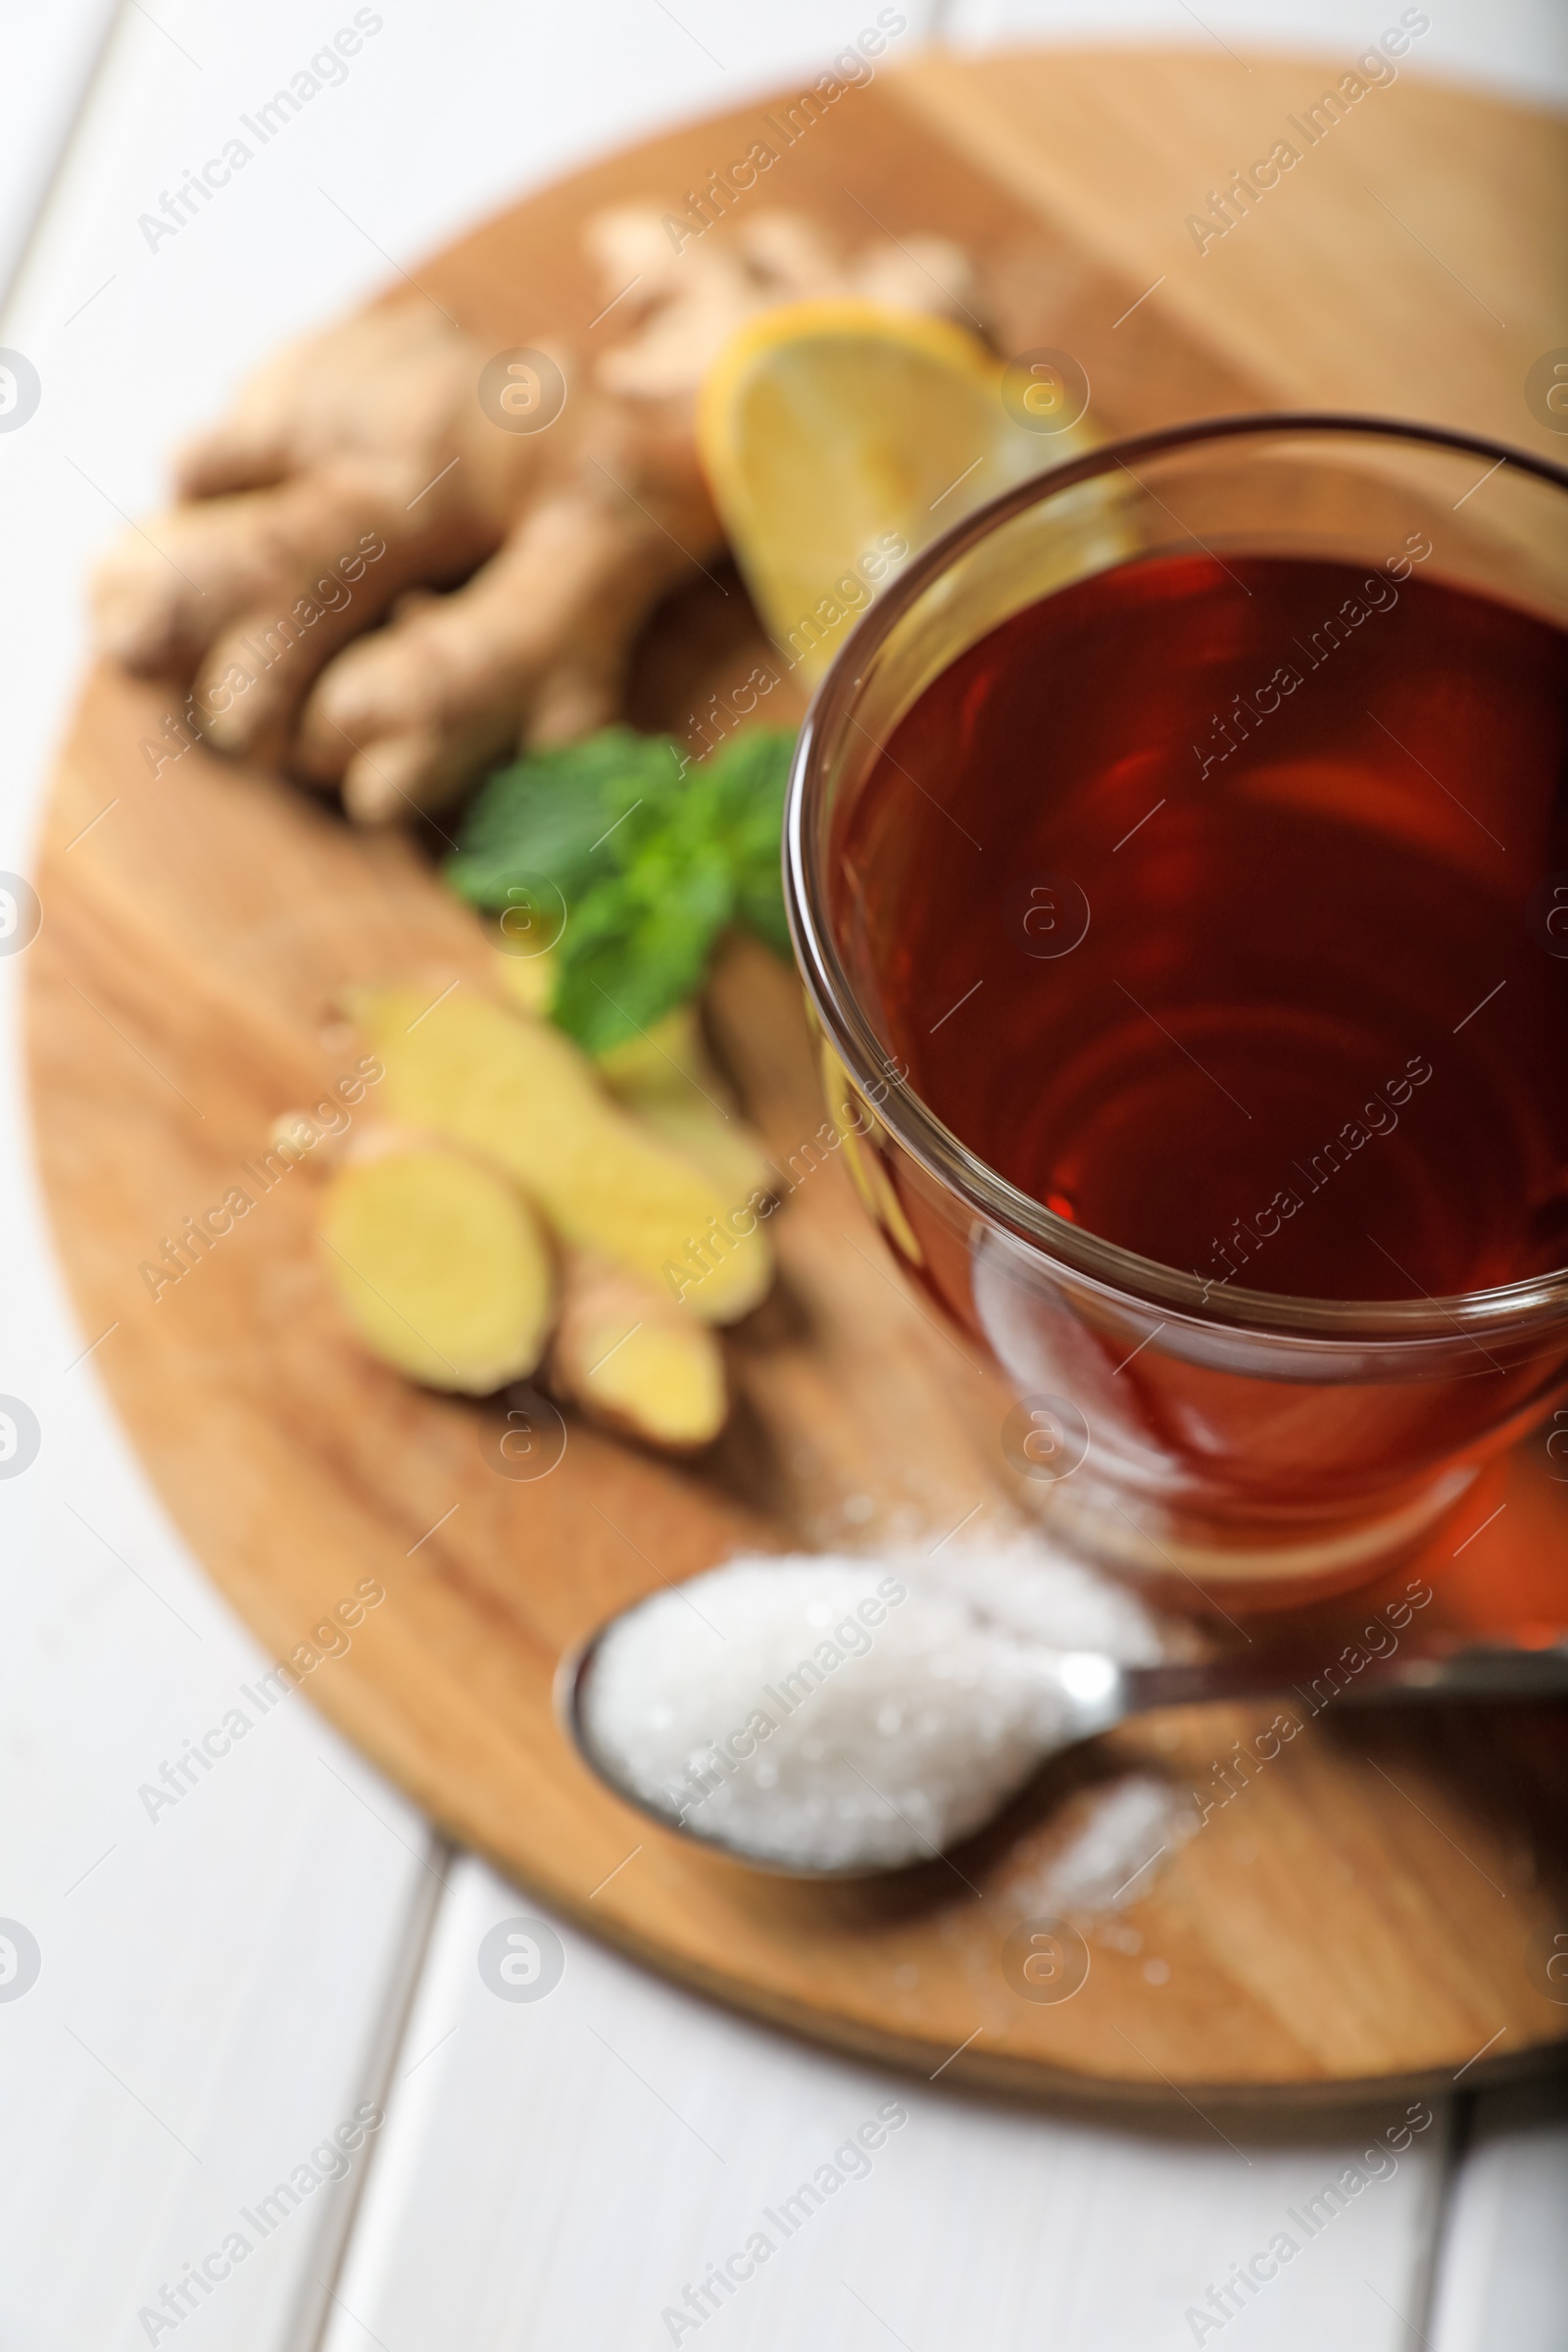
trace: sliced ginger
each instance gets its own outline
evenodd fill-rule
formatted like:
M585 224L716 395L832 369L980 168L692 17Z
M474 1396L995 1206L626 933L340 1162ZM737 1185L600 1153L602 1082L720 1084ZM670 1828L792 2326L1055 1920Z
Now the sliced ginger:
M586 1056L561 1032L461 989L431 1004L423 990L393 986L350 991L346 1007L385 1067L386 1108L391 1118L432 1131L496 1164L533 1200L566 1241L637 1272L708 1322L726 1323L745 1313L764 1296L772 1277L771 1250L752 1212L738 1216L730 1190L611 1100Z
M555 1275L549 1248L532 1212L506 1180L463 1154L436 1145L395 1145L333 1174L321 1226L341 1302L360 1337L373 1352L411 1378L435 1388L483 1396L535 1369L545 1348L555 1305Z
M556 986L558 960L552 950L544 949L531 955L520 955L505 944L495 945L493 974L497 990L514 1009L531 1017L547 1018ZM498 939L500 924L491 925L491 939Z
M737 1206L777 1184L758 1138L742 1119L727 1084L714 1065L704 1042L696 1004L689 1003L672 1010L644 1034L625 1041L600 1056L597 1065L613 1094L679 1150L695 1160Z
M550 1358L554 1387L600 1424L675 1451L696 1451L715 1439L726 1417L728 1401L722 1353L714 1335L674 1301L668 1291L600 1256L574 1250L567 1255L560 1319Z
M777 1183L760 1140L741 1117L729 1086L714 1065L704 1041L697 1004L691 1002L676 1007L647 1030L598 1055L595 1066L612 1094L708 1173L737 1207ZM548 1017L555 983L556 959L548 951L525 958L501 948L495 954L497 986L514 1008L531 1016Z

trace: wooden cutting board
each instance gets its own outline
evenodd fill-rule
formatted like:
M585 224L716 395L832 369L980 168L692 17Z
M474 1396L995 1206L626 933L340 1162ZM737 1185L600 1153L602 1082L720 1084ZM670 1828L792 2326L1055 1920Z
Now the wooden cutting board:
M908 1296L835 1164L805 1182L779 1219L780 1289L730 1345L741 1403L727 1439L701 1468L675 1468L571 1423L560 1465L534 1481L501 1474L502 1411L421 1395L363 1357L338 1319L315 1236L318 1179L308 1162L277 1181L193 1273L153 1301L137 1267L259 1161L277 1114L315 1100L344 1065L323 1027L335 989L365 976L485 979L480 935L406 840L360 837L284 784L191 750L153 779L138 746L159 731L169 694L104 672L89 679L46 814L27 1014L39 1154L57 1234L92 1357L185 1538L273 1657L286 1658L367 1578L385 1591L341 1651L303 1675L308 1694L438 1820L554 1908L679 1979L771 2021L944 2078L1062 2095L1172 2100L1336 2093L1348 2083L1473 2084L1568 2038L1542 1956L1568 1916L1568 1735L1544 1712L1316 1721L1144 1881L1141 1898L1083 1930L1090 1973L1070 2000L1026 1998L1007 1940L1039 1913L1042 1874L1120 1775L1201 1788L1275 1710L1208 1709L1150 1720L1062 1762L994 1832L948 1863L868 1886L800 1886L710 1860L619 1806L581 1770L552 1720L550 1683L560 1654L616 1606L719 1560L741 1541L821 1544L1014 1522L1022 1497L998 1443L1007 1393ZM1551 447L1523 403L1524 371L1559 331L1549 272L1563 138L1544 118L1411 82L1370 93L1271 204L1200 258L1184 217L1325 85L1325 67L1116 56L925 61L848 94L791 149L768 191L853 239L935 230L975 247L1004 288L1004 341L1068 347L1088 367L1102 426L1125 430L1202 412L1317 402L1410 411ZM419 283L498 349L557 325L583 335L603 299L580 251L582 218L609 201L674 201L757 134L757 108L657 141L546 191L419 268ZM1538 1437L1422 1564L1442 1588L1428 1621L1551 1620L1568 1591L1568 1498ZM795 981L759 948L736 950L713 991L714 1029L773 1152L795 1152L821 1119ZM696 578L653 627L630 697L638 723L671 725L755 659L749 625ZM1346 1610L1319 1609L1307 1629L1331 1656Z

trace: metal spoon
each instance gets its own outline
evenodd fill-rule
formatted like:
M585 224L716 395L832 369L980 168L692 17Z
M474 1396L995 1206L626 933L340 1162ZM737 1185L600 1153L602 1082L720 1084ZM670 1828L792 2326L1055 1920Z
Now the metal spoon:
M1129 1666L1097 1651L1054 1651L1031 1645L1031 1660L1043 1681L1051 1681L1063 1706L1064 1728L997 1803L1001 1813L1043 1763L1141 1713L1173 1706L1304 1695L1298 1686L1325 1677L1323 1654L1298 1649L1191 1663ZM1369 1658L1352 1681L1333 1693L1334 1706L1568 1699L1568 1642L1530 1648L1500 1641L1464 1644L1431 1637L1382 1658ZM617 1774L615 1760L595 1743L585 1719L584 1700L600 1646L621 1620L617 1615L564 1659L556 1683L556 1704L563 1726L584 1763L618 1797L673 1833L758 1871L797 1879L852 1879L881 1876L937 1856L935 1847L912 1863L856 1865L820 1868L785 1864L695 1828L678 1810L652 1802Z

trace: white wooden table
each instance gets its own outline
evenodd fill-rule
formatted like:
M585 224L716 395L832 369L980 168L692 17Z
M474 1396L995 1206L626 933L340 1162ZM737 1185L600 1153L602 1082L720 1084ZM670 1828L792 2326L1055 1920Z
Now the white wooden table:
M1460 2082L1405 2155L1223 2326L1192 2315L1394 2117L1380 2111L1253 2134L1187 2113L1158 2135L1009 2108L838 2062L704 2007L564 1930L565 1975L545 2000L504 1999L480 1976L481 1940L531 1905L441 1839L296 1696L155 1819L139 1794L265 1663L169 1527L110 1417L51 1261L29 1160L15 1022L21 957L0 956L0 1229L5 1237L0 1387L38 1415L43 1447L24 1475L0 1480L0 2352L106 2352L176 2339L180 2352L489 2352L537 2343L631 2352L672 2342L929 2352L1149 2352L1198 2342L1366 2352L1538 2352L1568 2344L1568 2107L1547 2087L1472 2102ZM206 0L62 0L0 34L0 268L21 264L0 330L41 372L38 414L0 440L0 654L6 680L0 869L25 869L43 783L84 652L80 586L93 552L158 496L167 452L278 338L325 318L468 220L599 150L817 63L875 16L867 0L676 0L382 3L353 66L187 229L150 250L137 220L356 14L348 0L243 11ZM1396 9L1180 0L904 0L908 43L939 26L951 40L1147 32L1167 40L1278 41L1354 52ZM1422 64L1542 96L1568 93L1562 21L1547 0L1444 2ZM716 2310L685 2296L858 2127L893 2102L905 2116L870 2166Z

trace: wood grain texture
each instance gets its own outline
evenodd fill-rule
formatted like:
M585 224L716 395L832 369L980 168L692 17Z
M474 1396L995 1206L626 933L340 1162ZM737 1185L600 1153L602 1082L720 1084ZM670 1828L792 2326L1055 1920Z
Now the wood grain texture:
M354 837L320 805L192 749L152 776L139 745L159 732L170 695L104 674L91 680L51 799L39 882L47 919L31 956L30 1046L42 1173L82 1323L117 1405L189 1543L270 1649L282 1658L367 1575L389 1596L307 1691L432 1814L527 1886L633 1953L732 2003L850 2048L934 2071L1001 2086L1127 2098L1328 2091L1368 2079L1441 2083L1494 2040L1467 2082L1563 2036L1568 2018L1531 1979L1529 1938L1568 1914L1561 1726L1525 1717L1315 1722L1160 1871L1112 1935L1096 1931L1090 1981L1069 2003L1037 2006L1010 1991L998 1954L1099 1786L1134 1767L1194 1787L1271 1710L1200 1710L1134 1727L1064 1763L958 1860L866 1888L795 1886L711 1861L622 1809L574 1763L550 1714L559 1655L612 1609L751 1541L814 1544L1012 1520L1020 1499L997 1441L1007 1396L907 1294L831 1159L803 1180L779 1219L780 1291L730 1345L742 1402L731 1434L701 1470L673 1468L573 1424L561 1466L533 1482L501 1474L502 1413L418 1394L362 1356L338 1317L315 1237L315 1171L252 1181L278 1113L314 1100L344 1065L324 1024L342 983L391 976L484 986L481 937L409 841ZM1015 93L1054 86L1040 64L943 66L856 93L783 158L769 192L854 233L934 228L972 242L1006 288L1014 342L1052 338L1085 357L1104 422L1120 427L1313 392L1292 360L1151 297L1132 338L1113 323L1155 272L1104 249L1090 138L1052 199L976 167L989 108L1002 157ZM583 336L599 296L580 261L580 220L604 201L677 195L749 139L756 109L614 159L491 223L417 275L466 325L506 346L551 321ZM714 991L714 1025L772 1152L787 1160L822 1120L795 983L760 950L733 953ZM1511 1605L1548 1617L1567 1546L1561 1498L1539 1459L1510 1466L1506 1514L1463 1551L1447 1598L1455 1613L1494 1617L1505 1571ZM632 693L640 721L679 725L692 694L754 658L735 611L700 583L657 624ZM1101 96L1135 144L1159 92L1179 129L1192 63L1102 63ZM179 1283L152 1298L139 1264L237 1184L256 1204ZM1451 349L1452 320L1429 304L1420 359ZM934 126L938 71L961 128L951 143ZM1189 126L1197 155L1222 104L1205 98ZM1499 145L1527 119L1488 108ZM1408 113L1430 93L1381 93Z
M1421 82L1418 41L1392 85L1370 88L1309 145L1308 112L1352 61L1057 53L977 60L956 77L946 60L917 62L897 86L921 119L999 178L1086 256L1130 284L1129 301L1159 280L1147 306L1259 387L1259 406L1334 406L1404 416L1508 439L1560 460L1564 442L1529 411L1523 385L1530 365L1568 331L1568 125L1498 99ZM1284 138L1300 158L1225 234L1199 249L1187 218L1208 214L1210 195ZM1145 357L1157 369L1158 340Z

